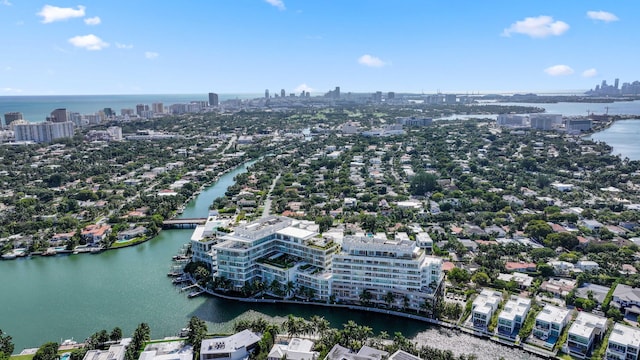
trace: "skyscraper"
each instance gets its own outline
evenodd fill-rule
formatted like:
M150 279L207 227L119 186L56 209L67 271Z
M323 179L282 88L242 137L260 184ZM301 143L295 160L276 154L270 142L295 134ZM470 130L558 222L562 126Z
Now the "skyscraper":
M219 106L219 98L217 93L210 93L208 94L209 100L209 106L211 107L215 107Z
M68 114L66 109L64 108L59 108L52 111L51 114L50 118L52 122L67 122L68 120Z
M136 107L136 114L140 116L141 116L144 111L148 111L149 109L148 105L142 104L137 104Z
M8 126L9 126L12 121L18 120L22 120L23 118L23 114L20 112L10 112L4 114L5 121L5 125Z
M152 105L152 109L153 113L157 114L161 114L164 113L164 108L163 103L159 102L160 103L153 103Z
M285 89L281 89L280 94L280 96L284 98L286 95Z
M268 99L269 99L269 91L267 88L265 91L265 98Z

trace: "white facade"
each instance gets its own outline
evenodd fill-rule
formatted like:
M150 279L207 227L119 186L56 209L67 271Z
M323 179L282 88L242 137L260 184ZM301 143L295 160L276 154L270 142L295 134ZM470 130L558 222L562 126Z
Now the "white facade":
M510 300L505 305L498 317L498 325L497 329L499 333L511 334L522 326L530 309L531 304L531 300L527 298L523 298L512 296Z
M284 358L288 360L317 360L319 353L312 350L314 343L309 340L297 338L292 338L288 344L274 344L266 359L269 360L280 360Z
M66 121L56 123L52 122L32 123L25 123L14 125L14 135L16 141L33 141L37 143L47 143L62 138L66 138L73 137L74 133L74 122Z
M317 232L318 226L312 222L300 221L284 217L270 216L237 228L230 234L221 237L219 242L213 246L217 273L213 276L231 280L234 287L239 290L246 284L258 280L266 284L276 280L284 287L288 281L296 282L298 275L304 280L304 286L312 290L317 298L327 300L330 295L329 278L326 273L331 267L333 254L338 250L338 244L332 240L321 237Z
M424 250L419 248L412 240L392 240L361 236L348 236L343 239L342 251L333 258L332 282L331 289L337 300L352 302L361 300L361 296L366 290L371 296L370 301L374 303L420 310L425 301L432 302L442 282L444 276L441 269L442 259L426 256ZM390 304L384 299L390 291L394 296L394 301Z
M615 323L613 330L609 337L605 360L639 360L640 340L640 329L630 327L619 323Z
M584 312L580 312L568 331L567 346L571 355L581 358L586 357L593 347L595 343L600 340L606 331L607 327L607 319L599 316Z
M260 340L260 337L254 333L248 330L243 330L243 331L227 337L202 340L200 354L200 360L210 360L214 359L219 360L236 360L247 359L249 354Z
M125 356L125 352L126 348L125 345L119 344L111 345L108 350L88 350L82 360L123 360Z
M533 335L538 338L544 340L555 337L557 339L560 335L564 327L567 324L570 317L570 310L547 304L539 314L537 315L533 331Z
M502 292L487 289L483 289L479 295L474 300L472 304L472 322L474 327L485 328L489 325L494 312L498 307L502 299Z

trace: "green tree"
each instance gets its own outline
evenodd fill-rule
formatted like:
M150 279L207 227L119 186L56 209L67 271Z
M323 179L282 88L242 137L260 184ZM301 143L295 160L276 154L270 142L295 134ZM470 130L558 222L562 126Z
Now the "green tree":
M477 284L481 286L485 286L490 283L490 278L486 273L481 271L477 271L472 275L471 280L472 281L476 284Z
M57 353L59 346L59 344L55 342L49 342L42 345L37 351L32 360L54 360L58 359Z
M194 350L193 353L193 360L199 359L199 353L200 345L204 339L207 333L207 327L205 322L194 315L190 320L187 326L189 332L186 341L187 344L191 345Z
M468 282L471 278L471 276L467 270L460 268L454 267L456 268L451 269L447 275L447 278L454 283L459 284L464 284Z
M524 230L528 235L538 240L544 239L547 235L552 233L553 231L550 225L543 220L531 220L527 225Z
M119 341L121 338L122 340L122 332L121 328L117 327L115 327L111 332L109 336L109 339L112 341Z
M438 189L438 185L436 176L432 174L420 171L411 179L410 184L409 190L412 195L424 196L428 193Z
M570 250L576 247L579 243L578 239L574 234L567 232L561 233L553 233L546 235L544 241L545 245L552 248L561 247L565 248Z
M10 357L14 350L14 345L12 341L12 337L10 335L6 334L0 329L0 360L4 360L9 358Z
M537 271L544 277L549 277L554 275L554 270L553 266L550 265L545 263L541 263L537 265Z

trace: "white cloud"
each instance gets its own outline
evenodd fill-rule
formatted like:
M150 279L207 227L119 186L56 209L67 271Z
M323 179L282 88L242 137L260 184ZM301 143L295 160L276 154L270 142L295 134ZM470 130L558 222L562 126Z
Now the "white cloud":
M281 0L265 0L267 3L273 6L278 8L280 10L285 10L286 8L284 2Z
M570 75L574 73L574 70L570 67L566 65L555 65L545 69L544 72L551 76L563 76Z
M592 69L588 69L582 72L582 77L591 78L597 76L598 74L597 70L594 68L590 68Z
M81 17L85 17L85 7L81 5L77 5L77 9L71 8L63 8L55 6L49 5L45 5L37 15L43 17L42 23L49 23L66 20L72 18Z
M97 25L101 23L101 21L100 17L96 16L95 17L87 18L84 19L85 24L90 25Z
M150 59L152 60L157 58L159 55L158 53L154 52L147 51L144 55L145 55L145 58Z
M569 25L562 21L555 21L551 16L539 16L537 17L528 17L523 20L517 21L508 28L503 31L502 36L510 37L512 33L527 35L533 38L542 38L550 36L558 36L569 30Z
M121 49L132 49L133 47L133 45L131 44L124 44L116 42L115 44L116 48Z
M7 87L0 89L2 92L9 93L20 93L23 91L20 89L13 88Z
M298 85L294 90L295 93L301 93L302 91L309 92L313 92L314 90L314 89L310 87L305 83Z
M8 0L1 0L0 3L1 4L6 6L10 6L13 4Z
M379 58L368 54L366 54L358 58L358 63L369 67L382 67L388 64Z
M77 47L84 48L92 51L101 50L109 46L109 44L105 42L101 39L93 34L81 36L76 36L68 40L71 44Z
M603 11L588 11L587 13L587 17L594 20L597 20L605 22L612 22L617 21L620 19L614 14L609 12Z

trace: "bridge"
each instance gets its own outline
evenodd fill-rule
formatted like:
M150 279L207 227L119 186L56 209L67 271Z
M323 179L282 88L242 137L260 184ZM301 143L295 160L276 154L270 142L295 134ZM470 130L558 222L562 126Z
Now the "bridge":
M177 218L175 219L169 219L163 221L163 228L194 228L198 225L204 225L207 219L208 218Z

